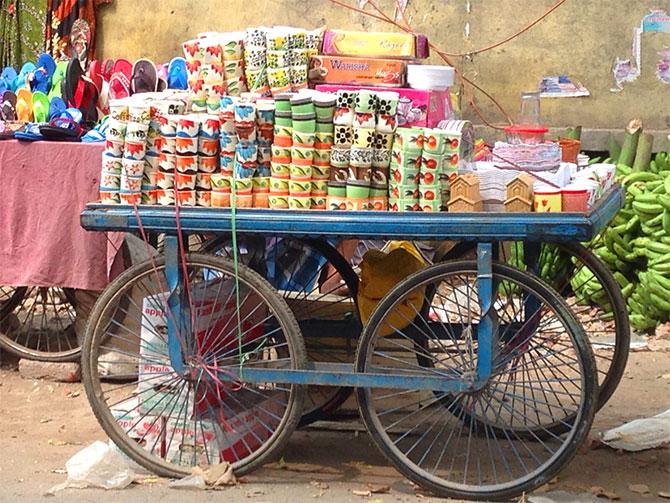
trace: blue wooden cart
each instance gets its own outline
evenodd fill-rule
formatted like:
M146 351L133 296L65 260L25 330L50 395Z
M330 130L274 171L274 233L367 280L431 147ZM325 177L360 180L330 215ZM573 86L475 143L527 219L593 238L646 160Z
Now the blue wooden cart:
M83 377L92 408L109 437L130 457L161 476L180 476L190 473L191 466L230 462L237 473L243 474L278 456L302 417L306 398L315 391L338 390L339 394L355 388L361 416L375 444L405 477L443 496L480 499L508 498L547 483L573 456L588 432L598 404L597 364L583 328L560 293L534 275L497 261L500 241L524 241L530 268L542 242L575 243L592 240L623 206L623 190L614 187L589 214L475 214L297 211L239 209L144 207L89 205L82 214L82 225L89 230L165 234L165 253L127 270L108 287L92 312L83 349ZM331 244L342 239L451 240L476 243L476 259L435 263L406 278L383 297L361 332L349 275ZM349 310L344 316L319 315L316 307L300 313L301 301L327 298L329 313L337 295L323 292L322 268L294 288L276 273L280 260L270 254L268 242L299 241L319 253L322 265L333 266L349 295ZM225 236L207 253L188 253L190 235ZM353 331L356 335L350 357L328 359ZM309 341L330 339L319 352ZM261 254L253 251L260 240Z

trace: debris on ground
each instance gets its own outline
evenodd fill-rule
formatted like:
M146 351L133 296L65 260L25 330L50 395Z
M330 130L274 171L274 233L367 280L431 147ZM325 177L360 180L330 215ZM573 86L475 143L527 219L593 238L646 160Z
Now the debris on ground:
M595 496L600 498L604 498L613 501L621 499L619 495L613 491L609 491L602 487L598 486L592 486L591 489L591 494Z
M595 495L588 493L584 493L576 494L561 490L555 491L544 493L540 495L530 495L526 498L528 503L597 503L602 501Z
M628 489L632 492L639 494L647 494L651 491L649 491L649 487L645 484L629 484Z
M124 489L132 483L136 476L125 460L106 443L100 441L96 441L73 456L66 462L67 480L63 483L58 485L49 490L47 494L53 494L67 488L83 488Z
M601 441L611 448L634 452L660 447L670 443L670 408L664 412L652 417L635 420L605 432L601 434Z
M203 490L211 488L233 485L237 484L237 480L233 472L231 463L223 462L223 463L212 465L206 471L199 467L193 467L191 475L174 481L169 484L169 488L178 489Z

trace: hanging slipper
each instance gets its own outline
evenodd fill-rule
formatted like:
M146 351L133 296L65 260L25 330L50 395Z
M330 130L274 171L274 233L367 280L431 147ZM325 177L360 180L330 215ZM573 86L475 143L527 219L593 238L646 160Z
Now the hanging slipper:
M2 100L2 106L0 110L0 114L3 120L7 122L16 121L17 119L16 111L17 97L13 91L9 90L3 93Z
M102 64L98 60L94 60L90 63L87 74L89 78L95 85L99 93L101 92L102 88L103 79L102 74Z
M34 91L40 91L45 94L50 91L52 79L56 69L56 64L53 58L50 54L44 53L39 56L36 70L34 75L33 88Z
M82 77L83 87L83 95L77 108L82 112L83 118L83 125L88 129L95 127L98 120L98 111L97 106L99 97L99 93L95 84L86 77Z
M83 70L78 59L72 59L68 64L66 74L62 84L62 97L66 104L71 107L78 107L80 104L75 102L75 95L82 79L83 74ZM83 94L83 89L80 90L80 101Z
M32 92L27 88L23 87L17 91L16 112L17 118L19 121L28 123L33 121Z
M108 115L110 110L109 105L109 91L110 87L109 82L103 80L102 84L102 88L99 94L98 102L97 107L98 107L99 115L102 116Z
M79 60L83 67L86 67L91 40L91 32L90 27L87 21L81 18L74 21L74 22L70 31L70 37L69 41L70 45L70 55L71 57Z
M17 73L13 67L9 66L9 67L4 68L0 76L0 96L6 91L14 91L14 83L17 77Z
M31 82L34 76L36 70L36 66L30 62L28 62L23 65L15 81L15 88L17 91L22 88L26 88L31 89Z
M124 59L119 59L114 63L113 72L110 81L110 86L109 99L111 100L129 97L131 93L131 80L133 67L131 63Z
M58 117L62 115L65 111L67 107L65 103L62 98L56 96L50 100L49 113L49 122Z
M44 92L40 91L35 91L32 96L32 101L34 120L37 123L45 123L49 121L50 104L49 100L47 96Z
M114 63L115 65L114 59L108 58L102 61L101 68L101 73L104 81L110 82L114 69Z
M147 59L138 59L134 65L132 71L132 76L131 87L133 94L152 92L156 92L158 84L158 77L156 67L154 63Z
M56 66L56 68L52 80L51 88L48 94L49 98L52 99L55 97L59 97L62 98L62 85L67 73L67 70L69 63L68 61L59 61Z
M167 88L167 76L168 64L158 64L156 66L158 82L157 85L157 92L164 92Z
M168 69L168 74L167 78L168 82L168 88L173 89L186 90L188 87L188 76L186 64L186 60L181 57L176 57L169 62Z

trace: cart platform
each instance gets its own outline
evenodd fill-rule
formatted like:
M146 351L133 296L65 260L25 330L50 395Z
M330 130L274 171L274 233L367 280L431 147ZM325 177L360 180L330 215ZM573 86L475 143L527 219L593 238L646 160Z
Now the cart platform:
M237 209L235 219L236 232L240 234L256 234L299 237L367 238L378 239L486 241L491 240L561 241L589 241L604 228L624 204L624 190L617 185L601 198L589 213L433 213L411 212L405 213L366 211L342 211ZM94 204L87 205L81 216L81 224L86 230L107 231L139 231L141 225L146 231L173 234L177 232L175 207L139 206L137 210L130 206ZM233 227L232 210L228 208L181 207L179 211L180 228L185 233L230 233Z

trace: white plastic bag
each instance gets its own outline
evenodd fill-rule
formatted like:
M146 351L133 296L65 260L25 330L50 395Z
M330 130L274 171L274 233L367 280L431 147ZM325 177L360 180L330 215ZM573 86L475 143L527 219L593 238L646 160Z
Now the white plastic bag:
M68 477L65 483L56 486L48 492L52 494L65 488L84 488L91 487L109 489L123 489L133 482L135 475L125 459L106 443L100 441L96 441L76 454L67 461L66 466Z
M638 419L603 433L601 437L602 442L615 449L621 449L627 451L638 451L655 448L670 443L670 408L664 412L650 418Z

